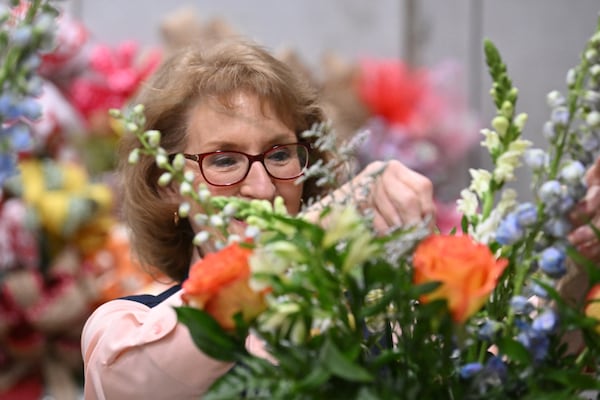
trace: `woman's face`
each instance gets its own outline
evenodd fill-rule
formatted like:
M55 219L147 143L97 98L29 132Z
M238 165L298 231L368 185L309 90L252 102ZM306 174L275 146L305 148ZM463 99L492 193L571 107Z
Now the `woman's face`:
M195 105L188 115L187 144L184 153L193 154L205 153L220 150L233 150L255 155L271 149L274 145L298 142L294 132L276 117L270 106L261 107L261 103L256 95L240 92L232 96L233 109L228 109L216 100L206 100ZM270 177L261 162L252 163L245 179L241 182L231 186L214 186L205 181L196 162L192 160L187 160L187 168L193 170L196 175L195 186L202 182L206 183L212 194L220 196L236 196L248 199L260 199L272 201L278 196L282 197L289 213L296 214L300 209L302 190L302 185L295 184L293 180L282 181Z

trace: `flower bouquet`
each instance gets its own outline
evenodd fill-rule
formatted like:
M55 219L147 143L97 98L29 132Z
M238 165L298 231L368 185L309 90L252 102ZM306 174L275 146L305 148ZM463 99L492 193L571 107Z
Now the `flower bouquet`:
M545 129L549 142L547 150L535 149L521 137L527 115L515 112L518 90L513 86L499 53L491 42L485 41L486 58L493 84L491 94L497 109L491 128L482 130L493 165L493 170L471 169L472 184L462 192L457 206L463 215L461 226L449 234L430 233L425 226L400 227L382 236L374 235L368 213L359 213L351 201L319 206L317 202L307 207L320 212L317 220L288 215L280 198L273 203L211 196L206 187L192 188L193 174L184 172L182 155L170 159L160 145L160 132L140 130L144 123L143 104L123 112L113 111L140 140L141 146L130 154L131 163L144 155L152 156L165 171L158 181L162 185L178 180L181 193L200 204L205 214L190 215L190 202L182 202L178 213L208 227L193 240L198 247L210 241L217 250L193 265L183 286L187 306L176 309L180 321L187 325L197 346L209 356L234 363L231 370L213 385L206 399L256 398L293 399L507 399L570 399L600 390L598 371L600 360L599 312L600 272L594 264L577 254L565 239L569 230L567 214L584 193L583 174L598 152L600 69L600 27L587 43L579 65L568 72L568 95L553 92L547 96L553 111ZM565 300L557 287L573 262L588 275L587 301L578 305ZM515 191L506 187L523 161L536 173L532 188L535 201L518 203ZM324 127L315 127L304 135L319 135L320 150L335 151ZM245 236L227 235L227 224L233 218L247 221ZM250 354L244 345L249 335L263 341L265 355ZM310 167L304 177L322 173L324 183L334 171L319 165ZM580 346L573 348L570 335L578 334Z

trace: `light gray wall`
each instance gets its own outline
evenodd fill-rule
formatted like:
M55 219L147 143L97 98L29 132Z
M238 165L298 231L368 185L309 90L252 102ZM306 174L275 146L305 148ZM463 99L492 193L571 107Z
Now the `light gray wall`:
M600 9L600 0L299 0L187 0L101 0L69 0L68 6L85 24L97 41L115 44L125 39L135 39L143 45L156 45L162 43L158 27L164 16L180 6L193 6L204 21L217 16L224 18L239 32L275 49L287 46L296 49L307 63L316 65L325 51L332 50L351 61L362 55L381 57L411 57L413 62L422 65L432 65L447 59L459 60L466 72L465 89L472 106L481 116L486 125L493 115L493 104L488 94L490 83L483 61L482 39L489 38L496 44L508 65L509 74L520 91L518 110L527 112L530 118L524 135L539 144L543 143L539 132L549 113L545 105L545 94L552 89L564 90L566 71L577 62L585 41L594 30ZM486 164L486 156L477 151L458 174L466 182L466 167L470 164ZM528 177L525 172L520 184L525 191ZM414 46L410 47L405 40L411 31ZM413 12L408 19L406 12L411 6Z

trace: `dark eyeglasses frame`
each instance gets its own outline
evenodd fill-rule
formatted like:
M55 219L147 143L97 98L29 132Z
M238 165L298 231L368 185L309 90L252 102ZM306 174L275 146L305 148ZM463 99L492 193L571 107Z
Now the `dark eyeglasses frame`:
M240 151L226 150L221 150L210 152L195 154L189 154L183 153L184 158L197 162L198 166L203 177L210 185L220 187L226 187L235 185L245 180L253 163L257 161L261 162L266 172L271 178L283 181L287 181L295 179L303 175L306 167L308 166L311 148L308 143L296 142L298 143L289 143L276 145L262 153L254 155L251 155ZM241 179L235 182L226 184L214 184L207 179L202 168L202 162L205 157L221 153L236 153L245 156L249 161L247 170ZM297 145L305 148L307 152L307 159L306 164L302 169L300 173L295 176L287 178L281 178L273 176L269 171L264 162L265 155L281 147L289 146L290 145Z

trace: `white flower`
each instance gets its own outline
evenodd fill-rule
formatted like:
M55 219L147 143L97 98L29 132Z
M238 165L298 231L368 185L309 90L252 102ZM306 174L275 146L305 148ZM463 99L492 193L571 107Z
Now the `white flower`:
M140 151L137 147L136 149L133 149L129 154L128 159L128 163L131 164L135 164L139 161L140 157Z
M191 183L193 182L195 178L195 174L193 171L189 170L184 173L184 177L183 177L185 181Z
M507 118L504 116L497 116L495 117L494 117L491 123L493 127L501 138L505 136L507 132L509 126L509 122Z
M206 231L201 231L194 236L193 243L196 246L198 246L208 241L210 234Z
M484 141L481 142L482 147L487 148L490 153L496 151L500 146L500 139L497 132L489 129L482 129L481 132L485 137Z
M499 156L497 162L493 175L498 182L505 182L515 180L514 170L521 164L521 158L523 154L532 144L530 141L519 139L510 143L508 151L507 151Z
M199 200L201 203L205 203L210 198L211 194L208 188L203 184L201 184L198 190L198 196Z
M348 206L346 207L340 207L333 209L329 216L327 227L323 241L323 246L326 248L346 239L352 237L352 235L356 234L355 230L361 225L361 217L357 210L353 207Z
M166 186L171 182L172 178L173 177L171 173L167 172L165 172L159 177L158 182L159 186L165 187Z
M515 117L514 122L515 126L521 131L523 130L526 123L528 119L528 115L525 113L520 113Z
M156 148L160 143L161 135L159 131L157 130L149 130L144 133L148 141L148 143L151 147Z
M471 191L467 189L463 189L460 194L462 198L457 200L457 210L461 213L468 217L475 215L477 213L478 203L478 199L476 195Z
M492 179L492 174L488 170L482 169L468 169L472 179L469 189L475 192L479 197L483 197L483 195L489 191L490 187L490 183Z
M164 168L168 165L168 157L164 154L157 154L155 159L157 167Z
M225 221L224 221L222 216L217 214L213 215L212 214L209 218L209 224L214 227L221 227L225 225Z
M183 218L186 218L189 214L189 212L191 208L191 206L189 202L185 202L181 204L180 205L178 211L179 216Z
M183 181L180 185L180 194L184 196L190 195L193 191L192 185L188 182L187 181Z
M182 171L185 164L185 159L183 155L181 154L177 154L174 158L172 164L173 168L177 171Z

